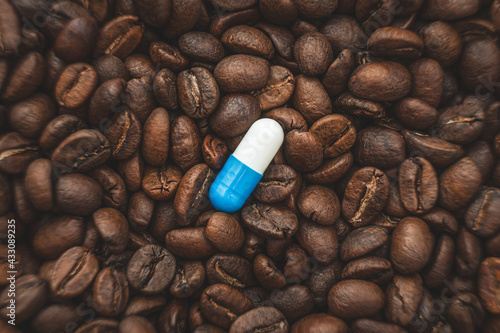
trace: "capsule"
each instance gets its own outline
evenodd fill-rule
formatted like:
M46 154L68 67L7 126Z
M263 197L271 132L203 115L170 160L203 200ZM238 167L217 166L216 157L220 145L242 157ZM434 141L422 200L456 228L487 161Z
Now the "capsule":
M241 208L260 180L268 166L278 151L284 140L284 133L279 123L271 119L260 119L252 125L232 155L229 157L224 166L217 176L210 189L209 196L212 205L218 210L229 213L234 212Z

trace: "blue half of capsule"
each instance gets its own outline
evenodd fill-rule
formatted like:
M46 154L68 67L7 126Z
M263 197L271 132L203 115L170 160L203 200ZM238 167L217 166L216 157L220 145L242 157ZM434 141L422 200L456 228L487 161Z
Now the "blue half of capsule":
M241 208L259 182L263 175L255 171L241 162L235 157L231 155L218 175L212 185L209 191L209 197L212 204L217 210L229 213L235 212Z

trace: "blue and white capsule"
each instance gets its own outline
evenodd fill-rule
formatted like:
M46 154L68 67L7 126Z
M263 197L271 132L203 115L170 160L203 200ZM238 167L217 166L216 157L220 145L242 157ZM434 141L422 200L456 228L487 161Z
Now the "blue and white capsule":
M224 212L231 213L240 209L253 191L284 141L284 133L280 124L274 120L265 118L256 121L250 128L234 152L229 158L211 186L209 193L209 197L212 204L216 209Z

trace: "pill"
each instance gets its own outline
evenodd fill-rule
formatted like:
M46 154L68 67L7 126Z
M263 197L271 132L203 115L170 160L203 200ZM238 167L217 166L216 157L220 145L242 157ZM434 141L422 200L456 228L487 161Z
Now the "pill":
M213 206L218 210L229 213L234 212L241 208L256 186L262 177L265 171L283 143L284 137L283 129L277 121L270 119L260 119L253 124L247 132L233 154L229 157L224 166L217 176L209 191L209 197Z

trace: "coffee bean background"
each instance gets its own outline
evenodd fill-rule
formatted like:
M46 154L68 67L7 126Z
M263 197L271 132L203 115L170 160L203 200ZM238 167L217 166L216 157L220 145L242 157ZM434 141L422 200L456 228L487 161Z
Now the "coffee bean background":
M217 332L448 333L500 333L500 0L0 0L0 333L112 332L117 333ZM212 182L251 125L259 118L273 118L284 128L285 142L242 210L231 214L214 211L207 195ZM16 220L16 326L8 325L9 303L9 220Z

